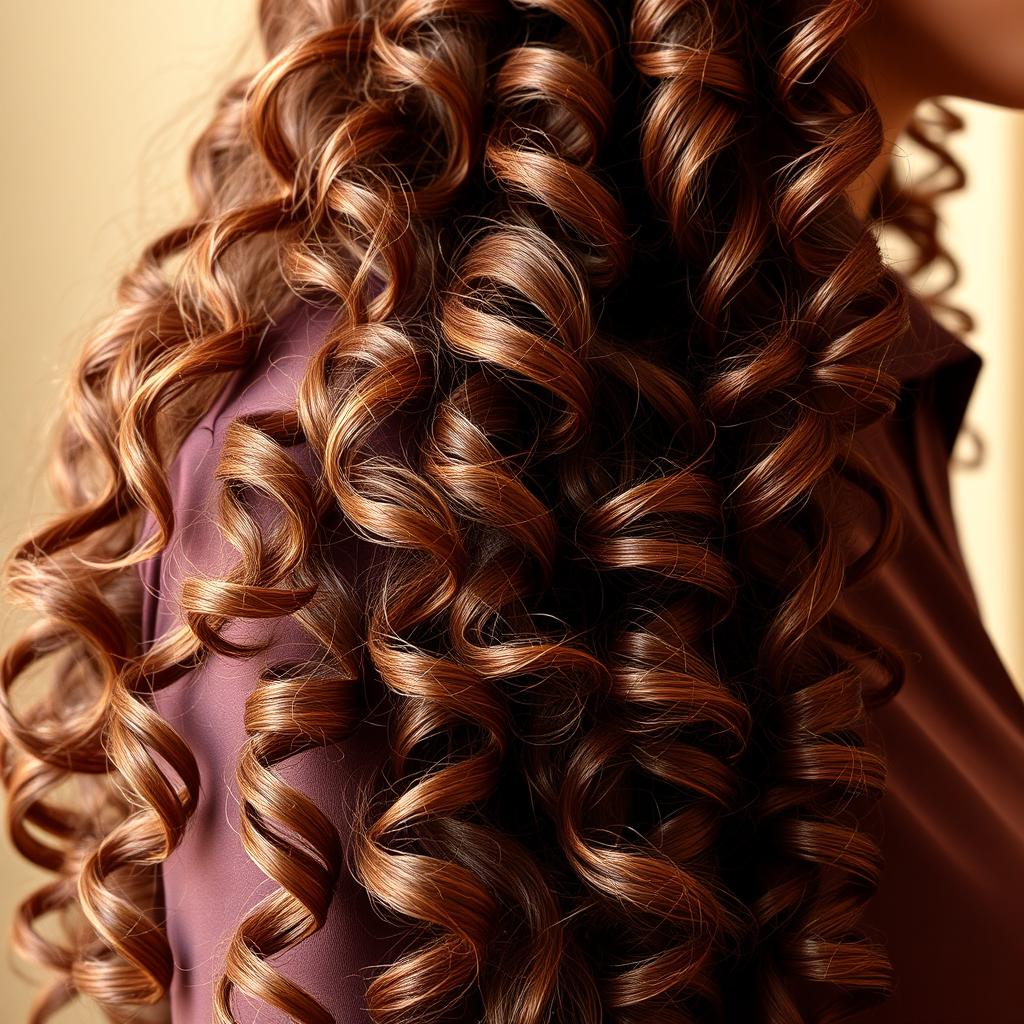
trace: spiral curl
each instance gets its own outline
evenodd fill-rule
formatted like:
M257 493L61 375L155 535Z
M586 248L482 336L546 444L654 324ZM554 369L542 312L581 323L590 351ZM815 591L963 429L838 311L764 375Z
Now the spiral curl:
M211 1011L219 1024L234 1024L239 995L310 1024L331 1024L332 1013L280 969L280 958L322 928L343 870L410 939L396 960L367 980L365 1005L373 1021L579 1022L838 1021L890 991L894 977L883 947L859 929L859 912L880 879L882 856L856 809L884 792L884 762L862 742L865 709L899 690L902 662L841 610L841 594L888 558L900 539L898 506L855 443L858 430L890 413L899 387L886 360L907 325L906 292L845 195L881 149L879 114L843 59L843 39L867 11L851 0L756 9L730 0L635 0L628 12L596 0L260 0L264 67L229 84L188 160L194 215L153 242L119 284L116 310L89 339L71 377L54 463L54 487L66 511L11 553L7 590L34 618L3 659L0 704L8 829L20 854L55 875L19 905L12 935L19 953L55 972L30 1015L39 1024L80 993L117 1021L161 1011L175 968L160 910L159 870L189 828L201 782L193 753L151 701L208 657L247 658L270 652L286 619L309 639L308 656L267 664L246 703L237 775L242 846L273 886L231 935ZM182 583L181 625L143 644L138 571L176 532L168 466L213 397L299 305L297 298L333 312L290 408L233 420L220 450L218 527L235 560ZM322 809L285 776L288 760L345 742L374 700L386 709L387 739L353 806L349 845ZM900 189L888 175L873 216L905 232L926 265L943 258L931 205L942 188ZM866 552L847 551L833 501L848 483L878 504L880 529ZM14 686L46 662L55 687L27 710L15 707ZM355 540L370 569L357 575L337 539ZM44 939L37 922L54 914L66 922L62 941ZM943 145L919 123L914 136L945 161ZM866 662L883 673L876 693L863 685Z

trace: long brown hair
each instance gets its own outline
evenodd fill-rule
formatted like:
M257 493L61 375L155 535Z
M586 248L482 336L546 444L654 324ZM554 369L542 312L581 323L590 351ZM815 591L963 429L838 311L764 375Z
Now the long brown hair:
M339 872L349 869L378 906L417 940L366 986L374 1021L413 1024L470 1007L491 1024L834 1020L888 993L894 976L883 946L857 924L881 871L881 855L859 812L884 790L884 760L864 742L865 708L899 689L902 661L841 611L841 593L890 554L899 538L898 507L851 441L860 428L892 411L899 385L886 360L908 326L906 282L882 261L875 226L902 228L927 264L940 257L930 194L885 179L869 224L854 215L847 194L883 147L880 116L845 55L844 38L868 13L858 0L754 4L720 0L260 0L265 66L229 86L189 158L195 216L154 241L120 283L116 309L87 342L72 375L54 466L63 513L20 545L9 560L9 592L34 618L3 660L2 721L9 830L20 853L54 875L20 905L12 933L19 952L57 972L31 1018L42 1022L78 992L97 1001L115 1021L165 999L174 966L159 910L159 871L188 828L201 781L194 754L153 706L153 696L213 653L246 657L235 624L292 616L319 644L316 662L272 666L246 703L247 742L238 761L242 841L277 889L250 913L232 938L216 996L216 1019L230 1022L233 989L311 1023L331 1016L273 965L323 924ZM219 462L221 531L239 555L224 577L187 579L181 592L182 627L143 644L138 568L164 548L175 528L167 471L176 451L228 374L250 362L262 336L304 302L333 311L332 325L305 373L294 408L232 422ZM371 682L386 699L388 740L343 849L336 824L279 773L286 758L344 741L364 710ZM870 550L850 556L831 502L850 483L878 504L881 528ZM373 550L373 569L359 590L331 559L339 527ZM54 686L34 704L17 708L12 690L46 661ZM938 137L921 121L914 132L952 168ZM66 924L59 940L37 928L51 914ZM302 470L298 445L314 455L315 472Z

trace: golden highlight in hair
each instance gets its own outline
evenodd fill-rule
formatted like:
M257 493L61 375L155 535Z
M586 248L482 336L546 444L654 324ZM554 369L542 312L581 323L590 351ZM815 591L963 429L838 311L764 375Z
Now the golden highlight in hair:
M367 982L367 1009L378 1024L415 1024L470 1010L490 1024L687 1024L715 1020L834 1021L890 991L894 977L885 950L857 924L882 870L880 850L856 810L883 792L886 766L863 742L864 711L900 687L902 661L841 610L842 591L885 559L900 536L897 505L852 442L860 427L892 411L899 385L886 360L908 323L906 282L883 263L873 229L889 223L916 245L919 270L940 258L929 184L915 191L887 176L868 224L855 217L846 193L882 150L881 120L842 46L866 10L855 0L751 4L714 0L260 0L264 67L228 87L189 158L194 217L155 240L121 281L115 310L87 342L72 372L53 468L62 513L12 552L7 589L33 620L4 656L0 707L8 827L20 854L53 876L19 905L12 934L17 951L55 973L31 1014L39 1024L79 993L123 1021L165 1001L175 967L160 913L159 870L188 829L202 782L193 751L156 712L151 697L214 654L247 658L271 634L239 627L292 617L316 644L317 658L268 667L244 706L247 740L238 757L241 843L275 888L237 926L215 992L215 1020L228 1024L236 992L311 1024L334 1018L275 964L323 925L340 872L348 871L411 943ZM175 528L167 466L210 400L301 299L335 312L291 407L232 421L218 463L220 531L238 557L226 572L184 581L181 627L142 644L139 566L164 549ZM385 696L389 740L353 811L352 840L280 771L289 757L344 741L359 720L371 680ZM882 527L870 549L851 556L835 514L835 496L850 483L877 502ZM340 523L373 553L361 587L332 559L331 532ZM950 167L940 136L956 124L941 118L913 132ZM18 693L40 664L53 685L33 704Z

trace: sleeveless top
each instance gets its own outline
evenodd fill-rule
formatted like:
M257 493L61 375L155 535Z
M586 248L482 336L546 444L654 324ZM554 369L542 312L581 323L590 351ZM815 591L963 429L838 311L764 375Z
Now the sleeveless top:
M917 296L911 295L912 328L901 342L894 371L904 386L896 414L859 432L877 470L894 486L905 507L903 540L897 555L843 598L869 629L906 652L909 673L897 697L873 712L869 741L883 746L890 765L886 793L879 804L885 865L880 888L867 904L864 922L884 938L898 978L896 994L858 1018L878 1024L1016 1024L1024 1019L1024 702L987 635L960 548L950 500L948 461L983 359L935 319ZM288 618L276 621L271 650L252 658L230 659L216 655L154 695L155 709L176 728L197 759L202 781L199 805L182 841L162 867L166 923L176 967L171 992L172 1024L209 1024L214 988L233 929L259 900L277 888L246 855L240 839L236 763L245 740L244 703L265 664L310 652L302 630ZM292 406L297 384L330 323L331 310L301 307L271 331L251 365L236 373L182 445L168 472L177 526L166 549L144 565L143 640L155 639L177 621L175 593L183 575L225 556L233 561L214 524L218 489L214 475L225 429L237 415ZM345 1024L368 1022L363 992L374 967L395 959L394 930L379 917L361 886L343 868L325 926L273 963ZM380 724L367 719L343 743L295 756L280 767L281 774L325 811L346 841L353 784L383 740ZM239 1022L284 1022L286 1015L235 992L232 1005Z

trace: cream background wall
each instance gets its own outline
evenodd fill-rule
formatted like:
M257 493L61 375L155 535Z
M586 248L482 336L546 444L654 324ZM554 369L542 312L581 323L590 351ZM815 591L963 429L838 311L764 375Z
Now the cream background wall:
M983 438L983 464L975 470L955 463L951 475L955 511L959 519L961 538L989 630L1019 687L1024 685L1024 455L1024 269L1024 115L976 103L957 102L951 105L967 119L967 131L951 139L951 149L968 170L969 189L948 199L945 207L946 235L961 263L962 281L954 297L975 316L976 329L967 339L985 360L965 421ZM974 455L967 431L961 434L955 460L967 463Z
M2 123L0 177L0 413L6 442L0 449L0 546L5 552L24 529L46 513L47 501L40 471L41 445L60 382L86 325L109 309L116 277L143 244L183 209L185 147L209 114L217 87L245 65L252 42L253 0L104 0L99 5L62 0L0 0ZM970 339L987 360L967 419L989 440L986 464L979 470L953 472L962 535L990 629L1018 681L1024 674L1024 642L1020 627L1024 596L1024 554L1020 533L1024 508L1024 408L1017 397L1024 384L1024 210L1020 194L1024 175L1024 118L974 104L959 104L971 127L955 147L968 166L972 187L948 206L949 229L966 272L960 300L978 316L979 332ZM38 880L0 839L0 931L6 932L17 897ZM7 954L0 959L0 1020L14 1024L25 1020L32 991ZM100 1019L80 1006L62 1015L66 1022Z

